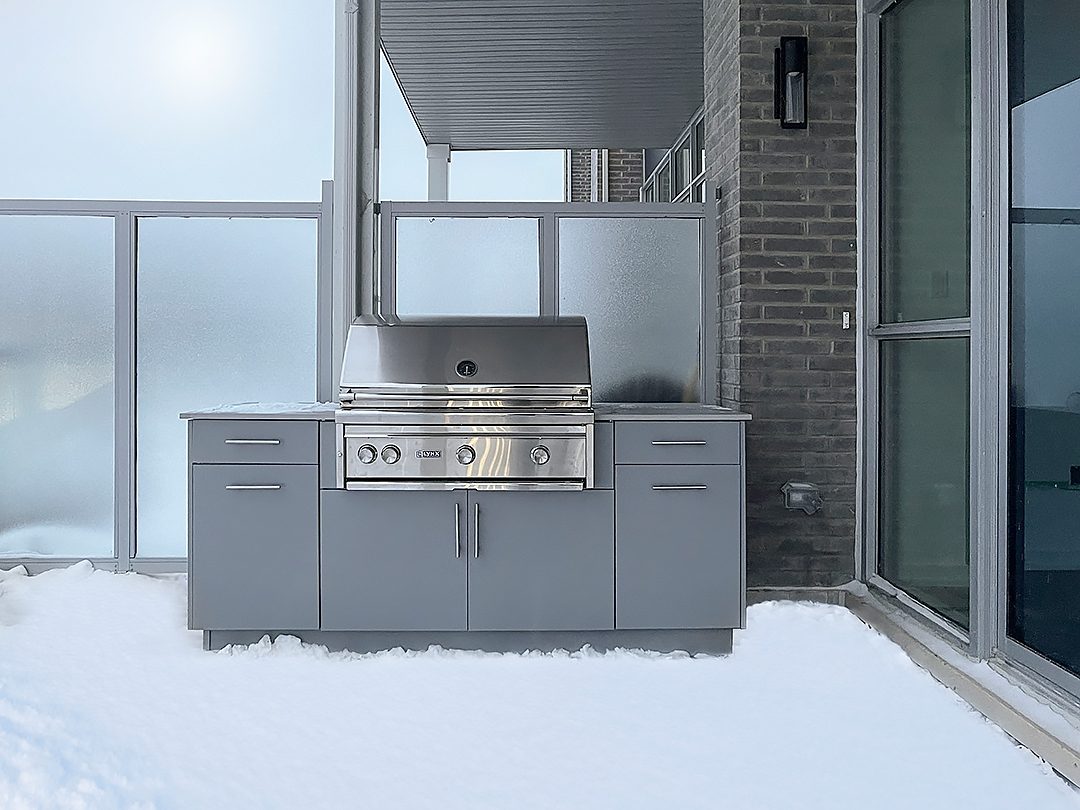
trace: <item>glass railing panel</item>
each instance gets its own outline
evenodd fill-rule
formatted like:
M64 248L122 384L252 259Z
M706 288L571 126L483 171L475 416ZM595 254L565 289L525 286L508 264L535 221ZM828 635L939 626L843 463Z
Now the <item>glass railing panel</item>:
M317 340L317 228L315 220L299 219L145 218L138 221L136 440L137 555L141 557L184 556L186 552L186 428L178 417L179 412L235 402L292 402L316 400Z
M0 556L112 557L114 546L114 401L115 375L114 220L110 217L0 216L0 505Z

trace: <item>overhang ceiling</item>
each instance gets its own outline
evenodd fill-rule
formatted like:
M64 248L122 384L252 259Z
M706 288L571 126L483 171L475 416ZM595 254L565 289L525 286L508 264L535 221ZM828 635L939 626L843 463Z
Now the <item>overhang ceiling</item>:
M426 143L449 143L454 149L613 148L669 147L703 102L703 51L702 0L381 0L381 35L383 48Z

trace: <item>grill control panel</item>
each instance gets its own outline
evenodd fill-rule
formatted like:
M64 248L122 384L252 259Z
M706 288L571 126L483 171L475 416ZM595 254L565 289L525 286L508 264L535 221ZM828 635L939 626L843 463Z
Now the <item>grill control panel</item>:
M587 427L564 428L561 434L544 435L533 432L490 431L486 432L410 433L378 434L359 425L348 425L343 428L345 482L407 480L432 481L436 479L457 480L552 480L583 481L587 475Z

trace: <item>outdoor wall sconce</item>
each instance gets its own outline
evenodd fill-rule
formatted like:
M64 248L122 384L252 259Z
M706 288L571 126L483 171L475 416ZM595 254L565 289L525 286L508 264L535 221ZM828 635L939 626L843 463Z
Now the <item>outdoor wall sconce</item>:
M780 46L774 50L774 117L779 120L782 128L793 129L807 129L808 81L808 38L804 36L782 36L780 40Z

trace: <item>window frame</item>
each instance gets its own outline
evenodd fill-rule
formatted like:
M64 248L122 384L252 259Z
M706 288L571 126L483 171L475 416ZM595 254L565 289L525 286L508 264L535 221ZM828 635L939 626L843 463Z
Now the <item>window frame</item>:
M860 325L857 343L859 428L856 576L918 619L936 628L960 648L977 657L987 659L1004 648L1005 460L1007 420L1007 282L1008 156L1001 146L1008 143L1007 72L1004 25L1007 0L969 1L970 42L991 44L970 49L970 317L883 324L880 313L880 188L881 16L903 0L863 0L858 30L860 127L858 132L859 208L859 287L855 322ZM880 349L883 341L906 338L960 336L970 337L969 384L969 488L970 622L966 632L878 575L880 395Z
M695 113L643 183L638 198L644 202L661 201L659 192L663 170L667 170L667 184L669 201L675 203L692 202L697 203L704 202L706 194L705 189L707 163L705 157L704 129L705 109L703 104ZM690 152L687 167L687 181L680 186L676 183L677 165L677 153L684 145L688 146ZM695 155L701 164L695 173Z

